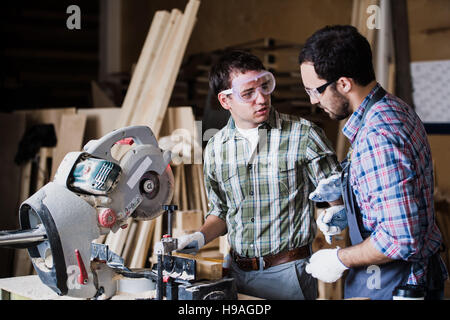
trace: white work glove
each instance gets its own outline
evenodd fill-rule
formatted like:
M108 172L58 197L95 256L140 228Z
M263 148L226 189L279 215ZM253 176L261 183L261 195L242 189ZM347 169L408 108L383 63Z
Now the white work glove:
M304 270L315 278L327 283L331 283L336 281L342 276L344 271L348 269L339 259L337 253L340 248L338 247L335 249L326 249L320 250L313 254L310 258Z
M343 229L344 229L348 226L345 205L338 205L337 206L333 206L323 211L318 217L316 221L317 225L321 232L325 235L325 239L328 244L331 244L333 236L341 233Z
M205 245L205 238L202 232L195 232L195 233L182 236L178 238L177 251L183 253L185 253L196 254L199 250L201 248Z
M309 195L309 199L316 202L329 202L338 200L342 196L341 181L341 174L335 174L327 178L320 180L315 190Z

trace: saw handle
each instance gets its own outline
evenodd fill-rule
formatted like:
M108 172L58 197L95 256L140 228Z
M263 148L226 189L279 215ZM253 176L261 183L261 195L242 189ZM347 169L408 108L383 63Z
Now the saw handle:
M84 151L92 155L117 163L117 160L113 158L111 153L111 149L117 142L126 140L124 139L132 138L134 142L139 145L153 145L158 147L157 141L151 129L147 126L129 126L119 129L117 129L107 134L101 138L97 140L90 140L83 148Z

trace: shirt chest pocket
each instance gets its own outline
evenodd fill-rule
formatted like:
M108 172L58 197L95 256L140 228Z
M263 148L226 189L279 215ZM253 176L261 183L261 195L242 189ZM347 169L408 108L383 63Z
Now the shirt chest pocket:
M298 187L298 175L297 164L295 159L290 159L286 157L278 157L271 162L269 162L268 171L268 187L275 191L274 195L276 198L277 194L281 198L287 197L296 191Z
M219 179L221 188L224 192L227 199L227 203L228 207L233 208L237 208L243 197L243 191L244 185L240 178L239 172L239 168L236 166L230 165L222 165L220 169L221 171L221 179Z

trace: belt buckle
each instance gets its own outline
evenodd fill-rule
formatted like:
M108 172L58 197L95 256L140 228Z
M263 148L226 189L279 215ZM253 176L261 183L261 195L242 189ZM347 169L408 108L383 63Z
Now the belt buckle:
M252 270L248 267L249 265L249 260L245 258L241 258L238 254L235 254L234 260L239 268L244 271L247 271Z
M241 258L241 257L237 255L235 259L235 261L239 268L244 271L252 271L257 270L259 269L259 260L256 258ZM256 270L254 267L255 262L258 266L256 267L258 267Z

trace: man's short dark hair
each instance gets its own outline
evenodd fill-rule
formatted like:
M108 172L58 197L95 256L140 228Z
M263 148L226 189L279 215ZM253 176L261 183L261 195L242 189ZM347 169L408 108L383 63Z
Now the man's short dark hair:
M372 54L370 45L366 38L360 34L355 27L348 25L337 25L333 26L327 26L315 32L312 36L308 38L301 51L299 57L299 63L312 62L316 72L319 77L327 81L333 81L338 80L341 76L352 78L358 84L364 86L368 84L375 79L375 74L372 61Z
M239 50L231 50L225 52L211 68L209 76L209 84L215 95L231 87L230 76L233 72L238 71L242 73L249 71L255 71L266 70L261 60L256 56L248 52Z

